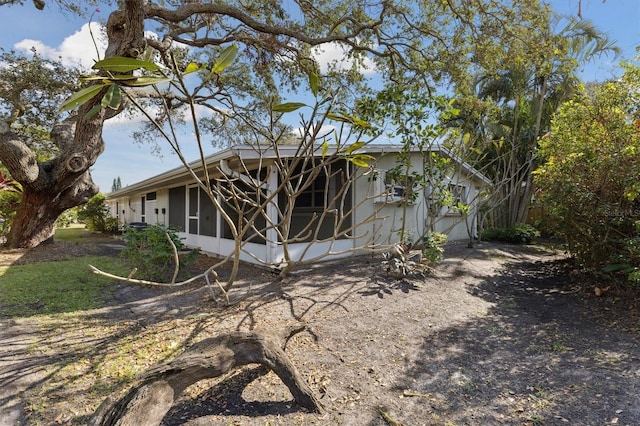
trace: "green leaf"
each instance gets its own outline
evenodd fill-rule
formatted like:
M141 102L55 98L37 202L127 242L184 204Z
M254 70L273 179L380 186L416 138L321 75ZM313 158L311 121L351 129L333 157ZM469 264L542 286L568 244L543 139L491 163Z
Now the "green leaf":
M351 123L351 120L347 117L341 114L332 113L328 113L327 115L327 119L328 118L335 121L343 122L347 123Z
M317 74L315 73L310 73L309 77L309 81L311 89L312 92L314 96L318 96L319 82L319 78Z
M185 75L191 73L195 72L201 69L202 67L201 65L193 62L190 62L185 69L184 73Z
M100 105L104 108L108 108L115 109L119 108L121 102L121 98L120 89L118 85L112 84L109 88L107 92L103 97Z
M235 44L226 48L217 59L213 66L211 73L220 73L231 64L237 54L238 48L239 47Z
M356 142L349 146L350 147L346 150L346 154L349 155L355 151L366 145L366 142L360 141L358 142Z
M298 102L289 102L281 104L280 104L273 107L272 110L276 112L282 112L284 113L296 111L299 108L307 106L306 104Z
M90 120L92 118L99 112L102 110L102 105L100 104L96 104L86 113L84 117L86 120Z
M329 113L326 117L332 120L342 122L353 124L361 127L368 128L373 127L369 123L364 120L346 114L342 114Z
M101 76L96 74L91 74L93 75L81 75L78 79L82 82L99 81L103 81L107 84L108 80L105 76Z
M132 81L137 79L141 77L139 77L130 75L115 75L117 76L113 76L103 79L106 81L118 83L119 82L123 82Z
M323 159L328 153L329 148L329 144L328 141L324 141L322 145L322 155Z
M118 72L130 72L141 68L150 71L156 71L162 68L153 62L138 60L138 59L123 57L110 57L95 63L92 68L105 71Z
M73 94L63 102L59 108L59 112L63 112L68 110L72 110L85 103L94 97L103 89L110 84L100 84L98 85L93 85L83 89Z
M350 117L352 120L353 124L357 125L361 127L367 128L371 128L372 127L371 124L366 121L356 117Z
M81 76L80 81L84 82L97 81L101 81L106 84L122 82L137 80L140 77L129 75L117 75L108 77L104 76L94 75L88 76Z
M365 154L357 154L350 157L348 157L348 162L349 161L358 167L368 168L370 164L369 162L376 159L373 156Z
M129 81L124 81L122 84L126 86L133 87L141 87L148 86L160 83L167 82L171 81L171 78L165 77L158 77L142 76Z

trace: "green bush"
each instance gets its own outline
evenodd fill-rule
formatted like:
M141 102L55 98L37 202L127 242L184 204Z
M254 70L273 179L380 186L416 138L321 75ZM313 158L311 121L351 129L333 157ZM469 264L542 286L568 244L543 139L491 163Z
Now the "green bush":
M68 209L59 216L57 222L57 227L64 228L66 228L77 221L77 213L76 209Z
M175 261L173 248L167 236L170 238L178 251L184 250L185 246L175 229L166 227L162 225L152 225L140 230L125 226L123 233L125 245L121 255L130 261L138 270L138 277L150 280L168 280L175 268ZM179 268L184 268L195 259L199 251L195 249L190 251L188 255L179 257L180 264Z
M447 242L447 235L441 233L435 232L427 235L424 239L422 253L422 257L427 260L431 263L438 263L442 260L444 251L443 245Z
M4 191L0 191L0 217L2 220L0 224L0 235L4 235L8 232L14 217L22 198L22 194L18 192Z
M105 229L104 231L111 234L116 234L120 232L120 223L118 218L107 217L105 221Z
M486 241L492 241L503 242L513 244L531 244L540 234L536 228L527 224L521 224L506 228L491 228L482 232L482 239Z
M103 193L98 193L89 200L86 204L79 207L77 215L79 221L86 224L89 230L96 232L104 232L106 229L106 221L109 215L109 209L105 204L105 197Z
M640 67L626 63L624 76L620 80L603 83L564 104L556 114L549 135L541 140L541 156L545 160L536 172L536 183L539 189L539 199L548 216L550 225L555 235L564 239L568 249L581 266L606 272L623 271L635 282L639 276L640 256L640 158Z

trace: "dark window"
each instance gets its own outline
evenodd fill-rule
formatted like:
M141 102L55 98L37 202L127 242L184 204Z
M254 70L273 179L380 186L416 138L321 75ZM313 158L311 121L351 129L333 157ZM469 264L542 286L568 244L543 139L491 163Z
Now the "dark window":
M197 234L198 229L198 219L193 218L189 218L189 233L194 235Z
M321 213L326 210L330 210L343 207L342 213L348 213L351 208L351 200L348 187L344 196L344 204L335 200L336 196L342 189L348 177L346 171L349 166L346 161L338 161L321 170L312 183L296 199L291 223L288 230L282 230L283 232L288 231L288 238L294 238L298 241L309 241L317 231L318 238L335 238L339 239L349 237L342 229L348 229L351 225L351 215L343 218L341 229L335 229L335 216L338 212L327 214L321 222ZM277 199L281 211L285 211L288 201L286 194L282 192ZM327 175L332 175L331 179L328 183ZM299 175L300 171L296 171L293 176Z
M189 188L189 216L195 217L198 213L198 187L193 187Z
M216 209L208 194L204 190L200 189L200 208L199 212L200 226L200 235L211 236L216 236L216 231L217 215Z
M186 220L185 216L186 204L186 187L177 187L169 189L169 226L179 230L180 231L185 231L186 227Z
M157 196L156 192L151 192L146 194L146 198L148 201L152 201L156 200Z
M331 196L336 191L331 185L327 186L327 180L325 175L318 175L308 188L297 197L295 205L296 208L305 208L324 209L327 196ZM327 194L327 189L330 192ZM335 182L331 183L335 185Z
M242 212L242 222L241 227L247 226L246 220L254 216L256 209L256 205L260 205L264 203L264 194L252 188L240 181L234 181L233 184L237 192L243 193L255 202L250 202L234 199L230 194L228 199L222 204L225 211L233 221L234 223L238 224L241 216L238 211ZM261 234L265 231L266 224L265 213L265 209L255 216L253 224L255 229L249 229L245 234L244 241L249 241L253 243L264 244L265 240ZM231 228L226 221L222 221L222 234L223 238L232 239L233 235ZM228 187L229 184L225 182L219 184Z

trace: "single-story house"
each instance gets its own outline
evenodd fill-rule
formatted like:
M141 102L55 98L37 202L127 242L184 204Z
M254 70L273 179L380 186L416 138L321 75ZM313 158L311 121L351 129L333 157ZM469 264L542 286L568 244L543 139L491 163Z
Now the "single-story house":
M491 184L490 180L442 146L434 145L428 152L412 151L409 155L410 172L422 174L436 155L447 160L450 172L441 177L453 196L453 205L459 202L467 204L469 208L465 215L450 206L434 206L432 187L424 187L415 193L410 203L403 203L405 187L387 178L387 171L398 167L397 157L403 148L399 145L369 144L358 149L357 153L369 156L371 167L360 167L325 147L303 157L309 165L333 155L331 165L317 170L312 184L300 186L293 208L289 210L283 182L287 167L301 157L297 145L283 145L276 148L242 145L231 147L206 157L207 175L199 160L189 164L202 181L206 175L212 185L229 186L231 181L263 200L270 200L265 203L234 203L232 191L220 192L215 199L219 201L218 208L186 167L179 167L108 194L106 200L111 215L124 224L139 222L169 226L179 230L179 235L188 247L196 247L209 254L227 256L234 251L234 237L229 221L241 221L250 214L238 214L238 206L243 205L249 209L260 209L255 226L244 234L241 260L273 266L282 264L286 259L300 260L337 258L368 250L375 250L398 242L402 223L407 235L423 235L426 231L445 232L450 240L468 239L469 235L476 236L476 216L479 194ZM288 211L291 219L285 227L279 225ZM287 234L290 239L282 243Z

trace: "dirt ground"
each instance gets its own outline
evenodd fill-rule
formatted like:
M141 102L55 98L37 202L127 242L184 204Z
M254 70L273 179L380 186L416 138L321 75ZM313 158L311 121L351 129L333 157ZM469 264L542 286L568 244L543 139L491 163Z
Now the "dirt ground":
M306 322L308 329L289 340L286 351L304 378L319 395L326 411L321 414L309 413L298 407L277 377L252 368L240 369L233 375L191 386L164 419L163 425L511 425L640 425L640 300L637 293L623 292L621 286L572 270L570 260L548 246L516 246L482 243L471 249L460 243L447 243L444 261L423 277L395 278L384 273L379 256L363 256L299 269L282 283L273 282L273 273L245 266L227 307L214 304L201 284L174 290L117 284L105 308L87 313L87 325L97 318L115 323L135 322L138 333L160 323L177 324L189 318L203 318L189 323L188 343L233 330L271 331L296 322ZM33 345L37 319L5 318L0 315L0 425L30 424L28 396L33 389L51 380L50 369L75 355L68 341L46 356L34 356ZM102 244L56 244L24 253L0 251L0 264L55 260L71 255L94 254L114 255L118 250ZM80 407L83 399L77 395L55 403L42 424L80 424L87 419ZM47 341L62 330L38 330L39 341ZM611 287L601 296L595 296L594 287ZM200 268L212 261L202 258ZM84 339L96 339L89 332Z

